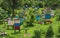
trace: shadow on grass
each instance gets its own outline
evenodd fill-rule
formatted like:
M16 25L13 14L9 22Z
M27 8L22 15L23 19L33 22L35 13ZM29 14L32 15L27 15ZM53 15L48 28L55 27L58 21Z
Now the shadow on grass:
M19 32L15 32L10 34L15 35L20 34L20 32Z
M0 36L0 38L4 38L2 37L7 38L15 38L9 35L3 35L5 36Z
M20 31L19 30L15 31L12 33L10 34L14 35L19 34L24 34L25 33L25 29L20 29ZM24 30L24 33L22 32L21 31Z

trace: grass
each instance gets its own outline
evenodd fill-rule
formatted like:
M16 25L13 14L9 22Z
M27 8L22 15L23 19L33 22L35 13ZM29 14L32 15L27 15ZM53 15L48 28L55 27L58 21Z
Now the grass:
M35 23L34 22L34 27L29 27L28 32L27 30L27 34L25 34L25 32L24 28L25 30L24 25L25 24L21 25L21 29L20 33L14 34L14 30L7 30L7 26L6 28L7 24L7 23L0 25L0 31L3 30L5 30L7 32L8 36L5 37L8 38L32 38L33 35L34 37L34 30L38 30L42 33L46 33L47 30L50 24L46 25L41 24L43 25ZM54 37L52 38L56 38L56 35L59 34L58 31L58 27L60 24L60 22L58 21L56 21L56 17L55 17L51 19L53 21L52 28L53 26ZM45 38L45 34L42 34L41 37L44 38ZM2 36L0 37L1 38L2 38ZM10 26L10 28L11 28L11 27ZM18 31L17 30L17 32L18 32ZM30 35L30 36L29 37L29 35Z
M49 26L50 25L45 25L35 24L35 26L34 27L30 27L27 33L28 34L32 35L30 37L31 38L34 34L34 30L41 30L45 32L46 32ZM6 30L7 29L2 27L5 25L0 25L0 29L3 30L4 30L8 33L8 35L12 37L17 38L18 37L19 38L23 37L21 38L29 38L28 36L24 37L25 33L24 34L24 30L21 30L21 32L17 34L13 34L14 32L14 30ZM58 25L59 22L52 24L54 33L56 36L58 33L58 28L57 30L58 26L59 25L60 25L59 23ZM24 29L22 24L21 29ZM44 36L41 37L44 38ZM7 24L6 25L7 27Z
M25 38L31 38L34 34L34 30L41 30L43 34L43 32L47 33L46 32L50 24L49 25L45 25L35 24L35 26L34 27L30 27L27 33L27 34L24 33L24 31L25 31L23 26L22 24L21 29L23 29L23 30L20 31L22 32L15 34L14 35L14 30L6 30L6 28L2 27L5 25L0 25L0 29L3 30L5 30L8 34L10 37L17 38L22 38L20 37ZM52 25L54 33L54 35L57 35L58 33L58 27L60 24L60 22L56 22L55 24L55 21ZM30 36L31 37L27 36L24 37L24 35L28 35L28 34L32 35ZM46 35L44 34L40 37L45 38L44 36ZM55 36L53 37L55 38ZM7 38L9 38L8 36ZM7 27L7 24L6 25Z

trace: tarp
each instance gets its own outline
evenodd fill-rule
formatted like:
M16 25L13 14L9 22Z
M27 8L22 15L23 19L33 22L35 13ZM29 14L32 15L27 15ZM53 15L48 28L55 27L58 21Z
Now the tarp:
M20 22L21 24L24 20L24 18L20 18Z
M20 25L22 25L24 21L24 18L20 18Z

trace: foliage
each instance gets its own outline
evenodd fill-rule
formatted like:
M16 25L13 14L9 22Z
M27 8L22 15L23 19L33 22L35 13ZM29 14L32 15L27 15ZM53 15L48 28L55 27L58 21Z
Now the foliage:
M7 13L4 9L0 8L0 19L8 18L7 17Z

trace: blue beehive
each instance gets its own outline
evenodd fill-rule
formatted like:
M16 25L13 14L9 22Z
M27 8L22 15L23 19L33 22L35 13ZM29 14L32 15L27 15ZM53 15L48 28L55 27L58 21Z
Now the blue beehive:
M45 19L50 19L51 17L51 15L49 14L45 14Z
M39 19L40 21L40 16L38 14L36 17L37 22Z

